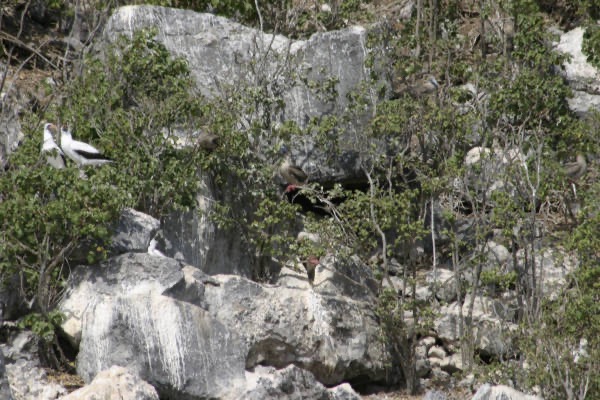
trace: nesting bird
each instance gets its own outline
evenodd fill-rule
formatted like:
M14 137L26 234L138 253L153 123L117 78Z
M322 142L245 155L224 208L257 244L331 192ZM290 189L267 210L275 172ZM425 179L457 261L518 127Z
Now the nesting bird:
M306 183L308 179L308 175L298 166L293 164L287 148L283 146L281 152L286 155L286 156L283 162L279 168L279 173L283 179L287 182L288 186L287 185L286 192L295 190L298 186L302 186Z
M62 127L61 130L61 138L60 142L63 152L80 167L88 165L97 166L112 162L110 159L102 155L98 149L84 142L74 140L71 133L68 128Z
M564 167L565 175L573 182L578 180L584 175L587 170L587 164L586 159L583 154L578 154L574 162L565 163Z
M44 138L42 146L41 153L45 155L48 164L54 168L61 169L65 167L65 160L63 151L59 147L54 140L54 135L58 136L58 129L55 124L47 123L44 126Z
M197 142L198 146L204 150L211 151L217 148L219 144L219 140L218 136L210 132L202 131L198 137Z
M583 176L587 170L587 163L585 157L581 154L577 154L576 161L567 163L564 164L564 170L565 174L570 182L575 198L577 198L577 192L575 182Z
M393 79L392 86L393 92L395 97L398 97L407 92L412 98L419 98L437 92L439 88L439 84L433 75L429 74L425 74L420 79L410 82L403 78L397 77Z

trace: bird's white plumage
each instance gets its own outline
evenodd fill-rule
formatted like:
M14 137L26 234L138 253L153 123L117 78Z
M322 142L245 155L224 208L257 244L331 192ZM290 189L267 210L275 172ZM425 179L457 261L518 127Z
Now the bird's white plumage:
M58 130L55 125L47 122L44 126L44 138L41 151L46 157L48 164L55 168L60 169L65 168L65 161L63 152L56 143L53 136L53 132L57 134Z
M156 239L152 239L149 244L148 251L147 249L148 254L157 257L161 257L166 258L166 255L156 248L158 243Z
M98 149L86 143L79 141L73 139L71 132L63 127L61 130L61 147L64 153L79 166L91 165L95 166L113 162L103 156Z

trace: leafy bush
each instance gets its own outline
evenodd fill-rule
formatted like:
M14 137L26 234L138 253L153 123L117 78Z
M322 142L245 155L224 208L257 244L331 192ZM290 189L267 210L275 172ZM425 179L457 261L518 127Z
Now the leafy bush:
M122 38L105 52L105 59L91 58L85 61L81 75L61 90L64 102L52 105L43 116L44 120L69 125L77 139L92 143L116 162L96 168L85 168L85 179L71 161L65 169L55 169L46 164L45 156L40 155L42 126L33 113L25 125L26 138L9 160L10 167L0 178L0 275L5 282L17 273L21 283L20 291L35 313L23 322L47 339L57 320L50 312L60 295L72 262L96 263L106 257L113 227L123 207L134 207L159 217L177 208L195 208L199 183L198 170L215 165L215 157L201 150L193 140L188 148L178 149L178 131L197 132L209 122L204 116L209 108L189 88L193 86L185 61L171 58L165 48L153 40L154 31L141 31L130 40Z
M600 68L600 27L596 24L591 24L586 27L583 39L582 48L583 53L587 55L587 61L597 68Z

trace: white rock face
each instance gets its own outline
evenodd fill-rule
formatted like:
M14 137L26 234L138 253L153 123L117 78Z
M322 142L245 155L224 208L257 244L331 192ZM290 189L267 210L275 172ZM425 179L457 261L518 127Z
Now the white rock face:
M438 346L433 346L433 347L429 349L428 354L429 357L432 357L442 359L446 357L446 352L442 347Z
M575 269L577 265L577 261L575 257L561 250L546 248L536 253L534 258L535 262L535 276L536 282L535 287L539 290L541 295L554 301L559 294L561 289L565 287L567 275ZM525 253L522 249L517 252L517 260L521 269L525 269ZM534 278L533 270L530 266L527 274L529 278L528 284L531 285Z
M472 317L475 342L475 347L485 354L496 355L504 354L509 349L511 332L516 329L516 325L510 322L505 322L511 320L512 316L506 314L507 311L500 301L491 299L484 296L476 296L474 304ZM460 331L459 304L455 302L446 306L442 306L439 312L440 317L433 322L439 338L448 343L455 343L462 337ZM471 296L467 295L462 306L463 324L463 329L466 329L466 318L468 318L469 307Z
M14 400L54 400L67 393L66 389L58 384L48 380L46 371L34 362L19 358L16 362L6 365L6 374L12 395Z
M378 327L369 303L340 296L340 292L351 292L349 278L339 279L332 275L332 280L321 290L316 278L313 288L306 289L306 283L295 275L287 274L284 286L261 285L240 277L223 275L213 276L219 285L206 285L205 298L209 311L213 317L222 322L231 330L239 333L248 351L246 366L251 367L262 364L283 367L292 363L310 371L324 384L336 384L357 376L369 376L375 379L383 377L384 371L383 355L378 339ZM336 282L341 286L335 294Z
M578 27L561 35L559 43L555 47L557 51L570 55L570 60L565 61L564 66L566 75L569 80L587 81L591 84L594 80L596 86L589 86L591 89L600 90L600 83L597 82L598 70L587 61L587 57L582 51L583 36L586 30L582 27Z
M587 57L582 51L583 36L585 31L583 27L578 27L561 35L559 43L555 44L555 49L570 56L570 60L565 61L564 66L565 70L564 75L569 84L574 90L574 96L568 100L570 108L581 117L588 115L592 110L598 110L600 103L600 76L597 69L587 61Z
M507 386L502 385L492 386L490 384L486 384L481 386L475 394L472 400L544 400L538 396L528 395L511 388Z
M314 376L309 372L292 365L279 370L272 367L257 366L253 372L246 372L247 381L248 383L247 390L236 398L247 400L290 399L317 399L340 400L360 400L361 398L347 383L328 389L320 383L316 381Z
M114 366L109 369L100 372L91 383L61 398L61 400L85 400L108 399L131 400L159 400L158 392L152 386L125 368L118 366Z
M203 293L202 277L197 278L199 287L188 287L185 279L192 280L189 272L185 273L181 264L173 259L154 257L145 253L128 253L111 259L99 266L77 268L71 276L71 285L60 308L68 315L67 323L73 330L73 338L81 337L77 365L78 374L88 383L99 373L115 365L123 366L153 385L164 396L226 397L233 388L245 387L244 371L246 351L235 332L228 329L209 315L204 309L191 303L196 300L200 305ZM170 297L167 293L181 296L184 301Z
M115 234L112 239L112 249L118 253L129 252L142 252L147 250L151 240L160 226L160 221L146 214L137 211L129 208L123 211Z

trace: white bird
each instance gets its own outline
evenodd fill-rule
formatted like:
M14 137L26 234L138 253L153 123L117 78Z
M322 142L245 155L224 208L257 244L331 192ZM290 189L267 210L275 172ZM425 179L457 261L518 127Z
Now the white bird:
M60 169L65 168L65 160L63 151L60 149L54 140L54 135L58 135L58 129L55 124L47 123L44 126L44 140L42 146L41 153L46 155L46 159L48 164L55 168Z
M147 249L148 254L153 256L158 257L166 258L167 256L159 250L156 248L158 244L157 240L154 238L150 241L149 245L148 250Z
M97 166L112 162L111 160L101 154L99 150L89 144L79 141L73 140L70 131L63 126L61 129L61 142L60 140L61 147L64 153L80 167L88 165Z

